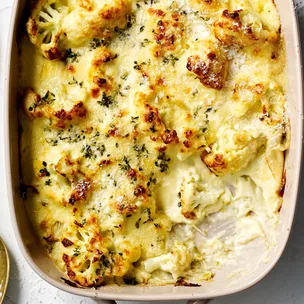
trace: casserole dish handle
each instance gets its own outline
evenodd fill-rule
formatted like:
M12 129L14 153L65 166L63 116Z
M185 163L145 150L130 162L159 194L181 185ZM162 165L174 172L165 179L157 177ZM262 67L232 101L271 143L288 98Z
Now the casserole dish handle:
M213 299L205 299L203 300L191 300L186 303L189 304L206 304L211 303L212 300L213 302ZM116 301L111 300L107 300L95 299L95 302L99 304L116 304Z

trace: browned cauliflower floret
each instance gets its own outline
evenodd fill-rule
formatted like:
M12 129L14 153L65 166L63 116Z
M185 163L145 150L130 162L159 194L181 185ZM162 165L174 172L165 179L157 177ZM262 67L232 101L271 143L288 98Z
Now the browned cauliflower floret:
M117 0L113 1L107 0L100 1L94 0L77 0L75 5L73 1L65 0L40 0L33 10L31 15L27 23L27 30L29 34L31 42L41 50L45 56L51 60L64 58L63 51L72 47L76 47L87 43L94 38L107 38L112 37L116 29L122 29L126 27L128 20L128 16L131 11L131 1L127 0Z
M66 34L66 41L70 47L78 46L91 40L94 38L107 38L112 36L117 29L124 29L127 25L128 17L131 13L131 0L91 0L81 1L77 0L80 4L78 8L74 10L63 20L62 27L63 32ZM80 5L85 2L86 5Z
M94 51L94 55L91 63L91 67L89 71L89 80L91 84L91 89L90 93L92 98L99 98L100 94L103 92L107 94L113 90L114 84L114 80L116 76L117 71L113 65L113 60L115 60L117 56L109 49L105 47L99 47Z
M61 29L62 22L64 17L69 13L69 9L66 5L66 1L54 0L40 0L37 4L33 10L31 15L27 23L27 29L31 42L36 46L41 49L44 55L51 60L57 59L61 57L61 52L59 48L60 41L62 37L63 33Z
M81 178L83 178L83 174L81 174L80 167L80 160L72 160L70 156L68 155L64 155L64 156L60 158L55 167L56 172L65 178L71 183L75 183Z
M26 114L31 118L47 117L56 121L55 126L59 128L65 128L66 124L71 121L78 122L83 119L87 116L87 109L82 101L76 102L71 109L67 110L66 109L54 110L52 106L56 98L54 94L49 91L42 97L38 94L35 93L33 89L26 89L23 102L23 108Z
M65 233L60 245L57 246L61 253L63 250L61 267L66 269L68 277L75 282L84 287L100 286L106 279L123 276L127 273L133 262L135 262L140 258L141 252L140 248L126 240L120 240L119 244L113 243L109 237L101 235L97 219L94 215L90 215L85 223L80 223L75 220L74 223L71 223Z
M202 159L209 169L214 173L218 175L222 175L231 174L235 173L247 167L252 160L256 157L257 152L259 148L263 144L263 140L259 138L255 138L246 131L245 130L237 131L230 129L219 130L217 143L214 143L209 154L202 155Z
M149 134L152 141L156 141L161 140L165 144L178 144L179 142L178 134L175 130L171 130L167 128L159 113L159 109L148 102L151 101L151 96L146 95L140 92L135 95L135 102L136 106L140 109L140 130L144 132Z
M197 77L203 85L209 88L220 90L223 88L226 79L228 67L228 62L224 52L221 48L221 46L208 41L201 41L201 48L198 54L190 56L187 61L187 69L197 75Z
M232 99L234 102L234 115L237 117L241 117L245 115L249 115L253 113L255 108L263 97L265 93L265 85L261 83L250 84L250 79L246 77L246 78L242 79L237 83L233 89Z
M247 5L240 6L239 9L230 11L228 10L224 10L221 16L214 24L214 33L217 39L224 44L229 46L232 45L238 45L242 47L254 44L255 43L269 41L277 41L280 37L280 23L279 16L275 7L271 0L268 0L261 8L254 10L251 8L255 5L249 1ZM271 11L275 12L269 15L270 10Z
M151 51L153 56L157 58L164 56L168 56L172 55L178 51L182 49L183 44L184 30L184 17L178 10L178 8L173 7L169 9L169 8L165 6L163 7L156 7L158 8L149 7L146 12L147 17L147 21L145 27L145 31L148 35L149 41L152 41L148 45Z
M30 88L25 91L23 101L23 107L24 111L29 117L33 118L37 117L41 117L44 115L44 111L42 111L40 107L42 103L42 99L40 95L35 93L36 92L32 89Z

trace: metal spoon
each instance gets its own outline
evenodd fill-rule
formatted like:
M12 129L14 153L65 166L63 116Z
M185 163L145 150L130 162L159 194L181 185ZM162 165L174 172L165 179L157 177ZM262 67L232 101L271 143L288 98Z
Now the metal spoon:
M7 249L2 239L0 237L0 304L3 302L5 295L8 283L9 275L9 267L10 269L9 257Z

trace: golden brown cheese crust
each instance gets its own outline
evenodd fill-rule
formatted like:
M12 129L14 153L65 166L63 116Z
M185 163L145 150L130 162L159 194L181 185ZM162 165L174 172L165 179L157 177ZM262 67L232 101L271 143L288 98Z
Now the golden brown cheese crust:
M272 0L265 1L260 5L258 0L228 2L224 0L189 0L182 4L176 1L80 0L39 0L35 6L27 23L28 38L24 37L21 46L21 109L19 115L21 127L20 149L22 173L22 193L31 222L52 260L77 286L94 287L109 284L168 284L186 285L192 275L199 284L214 277L212 262L222 265L227 261L227 252L232 255L235 249L216 238L212 241L206 232L204 245L195 244L195 227L203 223L215 213L235 218L240 227L233 238L234 243L243 241L239 231L244 231L250 226L247 239L253 239L258 235L271 239L281 204L285 181L282 177L285 150L290 146L290 125L285 113L284 66L284 42L281 38L279 16ZM252 214L264 216L259 221L264 233L254 230L255 225L246 225L247 221L254 221ZM214 257L207 256L209 252L214 252Z

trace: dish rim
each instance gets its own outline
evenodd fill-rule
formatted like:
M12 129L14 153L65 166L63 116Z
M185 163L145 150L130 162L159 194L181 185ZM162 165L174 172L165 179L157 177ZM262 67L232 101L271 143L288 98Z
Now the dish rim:
M177 300L202 299L209 298L203 293L194 291L192 294L163 294L151 295L147 294L127 295L108 292L104 293L93 289L84 289L71 287L64 283L51 278L47 273L42 271L33 260L25 246L18 226L13 193L13 184L11 156L10 110L9 103L11 96L11 81L12 75L11 66L13 50L14 36L18 27L18 22L17 18L20 7L21 0L14 0L14 3L11 16L10 29L7 43L7 53L4 73L5 77L4 86L4 109L3 113L4 131L4 149L5 159L6 179L9 209L13 228L16 239L21 252L26 261L34 271L44 280L55 287L69 293L77 295L108 300L145 301L173 301ZM268 275L278 262L282 255L289 239L295 215L295 211L299 195L301 165L302 165L302 143L295 148L300 156L298 162L298 168L294 169L293 178L293 183L296 185L293 190L296 200L292 206L292 216L288 217L286 238L282 244L281 248L273 259L267 264L268 268L245 286L239 287L227 292L223 290L215 294L214 297L219 297L237 293L245 290L255 285ZM299 65L296 70L297 77L296 78L299 83L298 88L297 101L298 111L303 115L303 78L300 33L296 10L294 9L292 13L293 17L291 21L296 45L296 61ZM299 133L298 137L303 137L303 121L301 119L300 124L297 128ZM292 0L293 8L296 3ZM144 286L134 288L145 288Z

